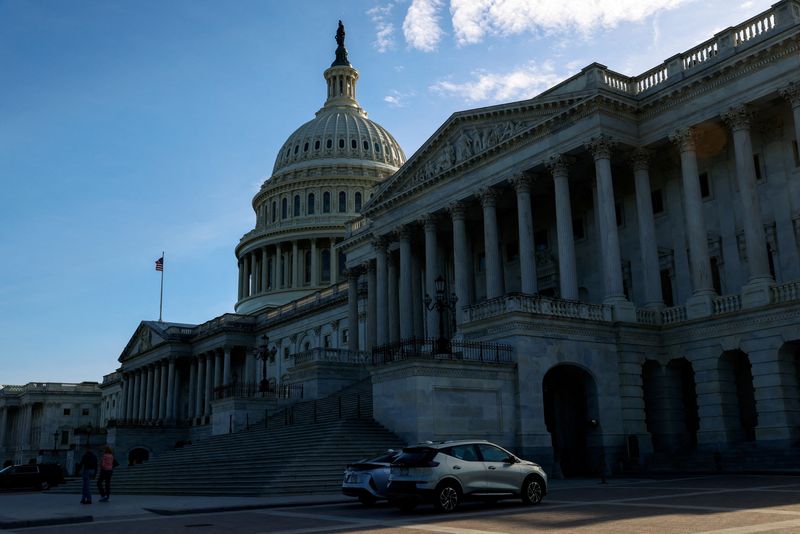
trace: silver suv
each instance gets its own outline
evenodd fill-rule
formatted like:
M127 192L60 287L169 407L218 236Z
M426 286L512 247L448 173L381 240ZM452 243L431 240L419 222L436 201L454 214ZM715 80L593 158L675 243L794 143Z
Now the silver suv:
M391 464L387 494L389 501L403 509L409 510L421 502L432 502L437 509L444 512L453 512L464 498L494 499L512 496L520 497L525 504L539 504L547 491L547 475L539 465L519 458L499 446L483 440L464 440L460 441L429 442L402 449L402 454Z

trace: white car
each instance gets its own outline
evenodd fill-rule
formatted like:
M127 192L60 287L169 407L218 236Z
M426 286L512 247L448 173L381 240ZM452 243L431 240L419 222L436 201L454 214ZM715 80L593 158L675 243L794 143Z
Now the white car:
M455 510L463 499L496 499L508 497L520 497L525 504L539 504L547 492L547 475L538 464L521 459L501 447L484 440L462 440L421 444L403 449L399 457L392 462L387 493L388 500L402 509L411 509L421 502L431 502L439 511L450 512Z

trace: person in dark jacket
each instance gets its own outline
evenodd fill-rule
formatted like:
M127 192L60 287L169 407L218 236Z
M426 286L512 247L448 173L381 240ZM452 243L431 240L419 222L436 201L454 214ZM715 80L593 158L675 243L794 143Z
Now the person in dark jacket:
M86 446L86 450L81 459L80 464L82 476L82 498L80 502L82 504L92 504L92 498L90 490L90 481L95 477L98 461L97 456L91 451L91 446L87 444Z

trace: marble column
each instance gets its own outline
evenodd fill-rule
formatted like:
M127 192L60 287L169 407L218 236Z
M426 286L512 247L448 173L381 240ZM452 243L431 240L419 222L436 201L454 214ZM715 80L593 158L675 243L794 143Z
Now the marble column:
M686 220L686 229L689 247L693 294L687 303L687 313L691 319L709 315L713 312L713 304L712 300L714 293L711 275L707 233L703 212L703 205L700 188L693 128L681 128L672 133L670 138L680 149L682 180L684 199L684 213Z
M610 160L612 148L616 142L609 137L601 134L585 144L586 149L592 154L594 160L598 203L597 210L599 229L602 235L602 241L605 245L601 253L601 263L603 267L605 292L604 303L613 305L626 299L624 292L621 257L613 185L613 178Z
M223 372L223 385L229 385L231 382L231 347L224 347Z
M557 236L558 244L558 255L560 286L560 298L570 300L578 300L578 290L573 227L569 186L569 177L568 162L565 156L555 155L548 160L547 165L554 179Z
M163 360L157 364L160 368L160 389L159 402L158 419L162 420L166 419L167 407L167 401L168 383L167 385L168 374L167 361Z
M377 313L376 340L377 345L383 345L389 342L388 292L387 251L387 243L383 238L378 238L372 243L375 254L376 274L376 309Z
M388 329L389 342L394 343L398 342L400 338L399 309L398 283L399 285L397 262L392 253L387 253L387 260L388 294L388 319L389 331Z
M347 349L353 353L357 352L359 348L358 308L358 289L359 271L356 267L348 270L347 274L348 282L348 344Z
M780 90L780 94L791 104L794 121L795 141L799 144L798 148L800 151L800 83L796 82L790 82L787 86Z
M188 393L189 399L188 398L189 418L192 419L195 417L195 413L197 385L197 380L198 376L197 371L197 362L193 360L190 364L190 369Z
M205 380L205 390L202 415L210 415L211 411L210 405L213 395L214 358L213 353L207 353L205 356L206 365Z
M484 250L486 270L486 298L491 299L501 297L504 293L503 275L502 254L500 248L496 209L498 191L493 188L485 188L480 193L480 199L483 210Z
M291 270L291 286L294 290L299 287L299 267L301 263L299 260L299 245L297 240L292 240Z
M240 300L244 297L244 293L243 289L244 285L244 281L243 260L239 258L238 265L239 276L238 291L238 299Z
M638 234L642 265L645 303L643 307L651 309L660 309L664 307L663 295L661 286L660 267L658 256L658 248L652 204L652 194L649 173L649 152L643 148L638 148L633 151L631 158L634 174L638 224Z
M140 393L140 371L141 370L137 369L133 371L132 412L132 420L139 420L139 409L140 401L139 403Z
M268 291L270 285L269 278L269 260L267 247L265 246L261 248L261 263L262 267L261 272L261 292L264 293Z
M425 312L422 299L423 287L422 272L423 274L422 261L418 254L412 254L412 301L414 338L421 339L425 337Z
M219 387L223 385L223 376L222 359L222 355L219 349L215 349L214 354L215 361L214 368L214 384L215 388Z
M145 407L144 414L142 418L144 420L150 420L152 406L153 396L153 370L152 366L148 365L146 369L145 402Z
M453 238L454 286L454 292L457 298L456 307L456 328L460 329L466 318L463 308L471 304L470 293L470 286L472 282L472 267L466 225L466 202L455 202L447 207L451 217Z
M274 264L273 273L274 280L273 285L273 289L282 289L284 277L283 276L282 255L281 244L277 243L275 246L276 250L275 255L273 259L273 266Z
M414 337L413 326L413 304L412 281L412 248L411 244L412 234L411 228L406 225L401 228L399 232L399 253L400 257L399 276L399 336L401 340L406 340Z
M518 225L521 291L526 294L536 294L538 290L537 285L538 280L536 267L533 220L531 201L531 181L529 177L521 173L508 179L516 193L518 212Z
M154 364L153 385L153 404L151 410L150 418L153 420L159 419L160 413L160 405L165 401L161 395L161 366L158 362Z
M311 256L310 261L310 282L313 287L316 287L320 285L319 277L318 252L316 243L316 239L312 238L311 240L311 247L310 252Z
M330 247L329 251L330 255L330 280L331 284L337 283L339 280L339 254L335 247L336 242L335 238L330 238Z
M770 273L766 241L760 207L750 130L750 114L745 106L740 106L722 114L722 118L732 131L736 166L736 174L742 208L742 221L744 228L749 274L748 285L743 291L743 304L747 307L770 303L770 293L769 288L774 282Z
M436 295L435 282L436 278L441 275L438 258L438 252L437 229L438 218L434 215L428 215L423 219L423 223L425 240L425 293L433 299ZM439 323L438 314L430 311L427 314L426 326L427 326L427 338L438 338L439 334Z
M370 261L366 267L367 273L367 282L368 286L367 297L366 336L367 345L366 350L370 352L376 344L377 334L377 280L375 263Z
M132 384L132 377L131 373L127 372L123 374L123 413L121 419L128 420L132 418L131 413L131 402L132 394L131 396Z
M166 418L169 420L174 420L176 416L175 409L176 392L175 390L176 380L175 358L169 358L168 367L167 392L167 401Z

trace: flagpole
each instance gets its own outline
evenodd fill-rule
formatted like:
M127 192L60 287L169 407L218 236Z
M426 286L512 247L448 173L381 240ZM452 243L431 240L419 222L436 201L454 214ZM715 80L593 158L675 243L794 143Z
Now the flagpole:
M159 322L162 322L163 298L163 292L164 270L163 262L164 256L164 251L162 251L162 255L161 284L160 295L159 318Z

